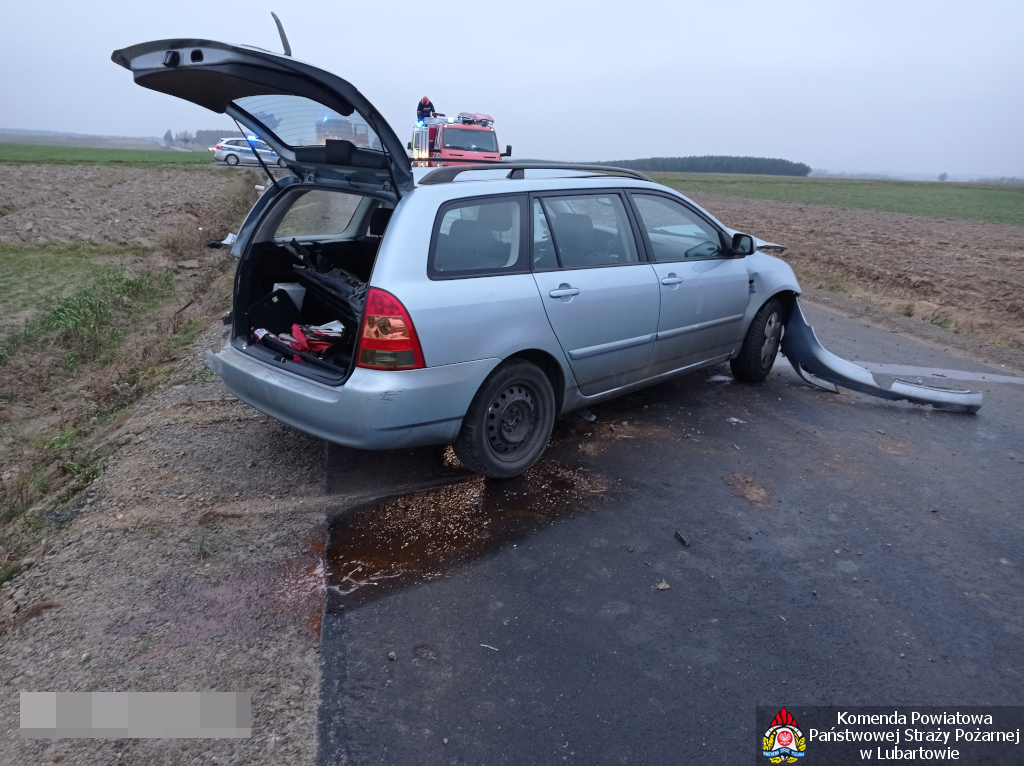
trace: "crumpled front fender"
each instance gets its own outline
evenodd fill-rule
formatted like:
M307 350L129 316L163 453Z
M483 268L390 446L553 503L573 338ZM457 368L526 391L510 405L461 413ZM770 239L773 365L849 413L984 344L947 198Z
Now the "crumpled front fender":
M799 376L809 384L833 392L840 387L891 400L905 400L918 404L927 404L937 409L965 412L976 412L982 406L982 393L963 389L951 389L928 386L897 379L889 389L880 388L870 371L830 353L819 342L813 329L807 322L797 299L786 324L781 349Z

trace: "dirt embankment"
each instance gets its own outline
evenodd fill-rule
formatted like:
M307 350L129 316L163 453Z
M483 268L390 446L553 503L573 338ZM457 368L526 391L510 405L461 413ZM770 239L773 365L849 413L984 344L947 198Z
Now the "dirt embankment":
M873 302L893 313L920 318L939 327L999 344L1024 349L1024 227L957 220L939 219L855 209L765 201L694 193L692 198L730 226L790 247L782 257L791 264L804 285Z
M201 169L195 170L124 168L65 165L4 165L3 170L4 183L0 187L0 241L22 244L84 240L94 243L106 243L155 245L160 236L197 219L199 212L211 204L237 174L225 171Z
M102 258L102 279L70 276L49 268L33 270L34 262L61 257L45 247L6 254L10 263L28 275L40 273L60 285L13 326L0 326L0 522L0 566L10 566L8 558L34 526L32 509L46 496L62 491L61 506L102 470L104 453L85 448L90 436L119 411L158 386L166 375L166 368L214 317L229 309L232 259L227 249L211 250L204 244L237 226L256 198L251 171L226 172L118 169L74 166L14 166L11 172L22 175L18 212L0 217L0 226L20 216L42 222L30 231L47 243L69 235L76 244L91 236L102 245L122 235L108 229L106 219L115 212L125 217L124 243L140 248L122 248L120 240ZM74 200L75 213L65 218L56 199ZM1 190L9 196L17 182Z
M119 446L106 471L71 511L51 516L47 538L32 554L33 565L2 588L0 615L0 683L5 691L0 702L0 763L142 764L168 766L185 763L314 764L319 673L318 632L322 601L322 528L326 498L321 496L324 444L269 419L226 394L219 380L195 381L205 347L219 348L223 329L218 325L198 342L176 370L171 385L120 418L101 437ZM254 738L247 740L27 740L18 737L18 691L251 691Z

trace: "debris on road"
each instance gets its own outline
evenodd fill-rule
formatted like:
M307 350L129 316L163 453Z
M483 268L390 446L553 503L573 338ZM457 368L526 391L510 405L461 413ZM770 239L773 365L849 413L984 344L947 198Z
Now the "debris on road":
M692 542L691 540L687 539L677 530L675 533L675 537L685 546L690 546Z
M670 587L664 579L656 586L652 586L652 589L662 590L666 590L670 588Z
M489 645L483 644L479 645L484 648L487 648L497 652L499 649L495 647Z
M388 660L393 661L397 660L397 654L393 651L392 651L388 653Z
M746 424L746 421L734 417L730 417L725 421L732 424Z
M785 622L786 620L787 622L787 618L781 615L778 615L781 620Z

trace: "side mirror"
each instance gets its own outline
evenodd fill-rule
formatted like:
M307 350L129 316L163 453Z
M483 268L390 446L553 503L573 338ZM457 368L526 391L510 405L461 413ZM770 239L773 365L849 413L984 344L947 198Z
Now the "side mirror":
M408 150L412 150L413 149L413 145L411 141L409 143L408 141L407 148Z
M738 233L733 235L731 245L731 249L734 255L739 257L749 255L753 253L755 249L753 238L748 235Z
M511 157L512 155L512 149L511 145L507 145L506 148L505 152L504 152L499 156L506 157Z

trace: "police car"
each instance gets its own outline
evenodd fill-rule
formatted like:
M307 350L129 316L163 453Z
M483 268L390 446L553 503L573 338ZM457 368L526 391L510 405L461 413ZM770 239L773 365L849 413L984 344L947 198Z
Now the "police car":
M252 164L259 164L252 147L254 146L265 164L286 167L285 163L269 145L253 136L247 138L222 138L213 149L215 161L224 161L227 165Z

